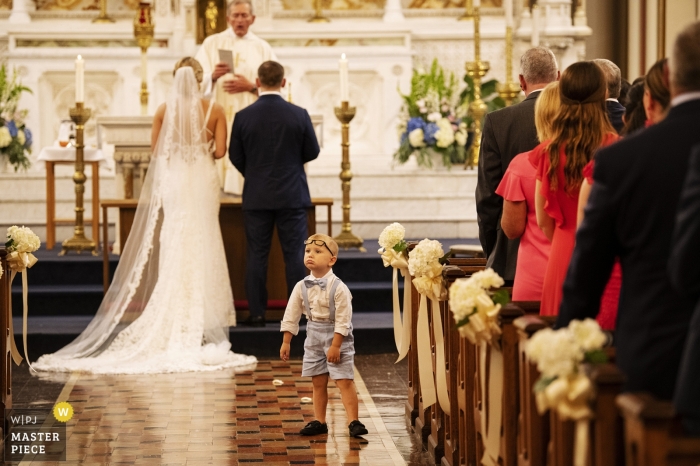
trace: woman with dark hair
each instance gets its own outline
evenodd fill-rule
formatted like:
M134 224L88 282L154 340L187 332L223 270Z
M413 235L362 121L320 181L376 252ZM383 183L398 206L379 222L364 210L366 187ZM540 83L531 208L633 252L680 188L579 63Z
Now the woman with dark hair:
M645 91L643 100L648 122L646 126L657 123L665 117L670 104L671 98L667 78L665 74L665 69L667 65L667 59L664 58L659 60L651 66L645 77L644 82Z
M608 119L606 111L606 80L602 71L594 62L579 62L573 64L562 73L559 86L561 105L553 123L551 139L534 150L531 156L532 164L537 166L536 201L536 211L538 224L552 244L543 286L540 315L557 315L562 297L562 288L575 242L579 192L583 178L583 170L599 148L610 144L618 138Z
M643 99L645 92L644 79L640 77L640 81L633 84L627 95L627 100L625 104L625 112L623 116L624 126L622 133L623 136L629 135L644 127L647 120L647 116L644 106Z

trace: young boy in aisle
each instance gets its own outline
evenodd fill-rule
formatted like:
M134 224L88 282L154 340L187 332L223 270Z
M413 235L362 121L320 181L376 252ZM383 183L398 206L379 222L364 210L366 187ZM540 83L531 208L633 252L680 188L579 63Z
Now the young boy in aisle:
M281 359L285 361L289 359L291 338L298 333L301 314L307 317L307 335L304 345L302 376L312 376L313 390L313 404L315 419L302 428L299 434L307 436L327 434L326 413L328 398L327 386L329 377L334 380L341 393L341 398L349 420L349 433L351 437L367 434L367 429L358 419L358 401L354 379L354 343L351 320L352 316L351 293L345 284L333 274L332 267L337 260L338 244L327 235L316 234L309 237L305 244L304 264L312 273L296 284L291 294L281 325L281 330L284 334L280 354Z

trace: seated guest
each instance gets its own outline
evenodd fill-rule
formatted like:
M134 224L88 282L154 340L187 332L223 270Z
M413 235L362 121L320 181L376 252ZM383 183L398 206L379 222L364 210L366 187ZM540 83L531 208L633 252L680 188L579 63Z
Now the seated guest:
M529 161L531 150L517 155L510 163L495 193L504 198L501 222L502 230L509 239L520 239L512 298L515 301L537 301L541 299L543 281L551 244L537 225L535 202L536 169ZM547 85L541 93L535 105L535 124L539 141L543 142L551 137L552 124L560 104L558 82L554 82Z
M564 286L564 294L556 326L565 327L574 319L594 317L598 314L601 297L616 258L620 259L623 280L615 334L616 364L626 376L625 391L646 391L663 400L672 400L679 372L679 366L697 296L683 296L675 288L667 272L677 207L693 146L700 144L700 22L696 22L681 32L675 42L669 66L672 101L667 117L655 125L599 151L593 176L594 181L583 221L576 234L576 244ZM697 392L693 392L691 402L697 403ZM683 413L682 401L675 406ZM696 361L692 374L698 374Z
M647 117L647 126L657 123L665 117L668 110L671 98L664 69L667 65L667 59L665 58L658 61L650 68L645 77L645 81L644 106Z
M618 99L619 103L625 107L626 107L627 104L628 94L632 86L632 83L623 78L621 80L621 84L620 95Z
M642 77L640 81L632 85L627 95L627 100L625 106L625 114L623 115L624 127L621 133L624 136L632 134L642 128L644 128L647 119L646 112L644 107L643 98L645 92L644 81Z
M690 160L688 172L680 199L673 238L669 267L670 281L677 290L697 302L691 321L684 352L681 361L677 387L674 397L674 403L678 412L683 418L683 423L688 434L700 436L700 373L700 312L700 271L700 261L700 209L700 146L695 146Z
M563 72L559 83L561 105L553 121L552 139L532 150L531 161L537 166L536 199L536 212L538 224L552 244L544 280L540 315L557 315L562 295L562 287L573 249L576 229L578 196L583 176L583 169L590 160L597 149L616 140L617 136L606 115L606 81L602 69L593 62L579 62L571 65Z
M606 106L608 117L615 130L618 134L622 131L624 125L622 118L625 108L618 100L621 90L621 73L619 67L611 61L606 59L596 59L592 61L601 68L605 75L607 89Z

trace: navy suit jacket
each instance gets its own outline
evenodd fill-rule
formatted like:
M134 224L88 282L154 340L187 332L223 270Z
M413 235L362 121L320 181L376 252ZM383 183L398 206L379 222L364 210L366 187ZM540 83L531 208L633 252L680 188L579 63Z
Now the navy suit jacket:
M626 391L648 391L661 399L670 400L673 396L681 358L695 301L692 297L682 295L673 287L667 271L678 202L687 171L692 147L700 142L700 100L693 100L671 108L667 117L661 122L599 151L595 158L594 181L583 221L576 235L576 243L565 283L557 327L566 326L571 320L597 316L601 298L616 257L620 258L622 269L622 284L615 335L616 363L627 376Z
M697 302L690 326L685 349L681 362L674 402L677 411L682 415L700 420L700 335L700 168L700 146L696 146L691 157L689 169L679 204L669 264L669 272L672 284L680 292L692 298Z
M229 147L230 160L245 178L242 196L242 206L244 210L272 210L310 207L311 203L304 164L317 158L320 150L310 118L306 110L285 101L281 96L274 94L262 95L255 103L236 113L233 125Z
M606 107L608 116L612 125L619 135L624 127L624 125L622 118L625 112L625 107L617 101L606 101Z

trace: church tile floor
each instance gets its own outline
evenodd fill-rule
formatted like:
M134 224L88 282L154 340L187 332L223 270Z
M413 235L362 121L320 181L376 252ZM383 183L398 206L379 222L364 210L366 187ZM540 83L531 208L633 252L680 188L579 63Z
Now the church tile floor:
M55 374L36 377L29 375L25 364L15 370L13 378L14 407L50 408L58 401L69 401L75 409L75 415L68 425L67 461L58 463L40 462L24 462L20 464L95 465L157 464L168 465L242 465L263 463L267 466L297 464L337 465L418 466L433 464L403 419L406 390L406 361L394 365L395 354L356 355L356 381L360 402L360 418L370 433L361 439L349 438L346 418L337 387L329 384L328 436L302 437L297 432L313 418L312 405L303 399L312 395L311 379L301 377L301 361L260 360L255 370L236 374L233 370L199 373L123 376L107 376Z

